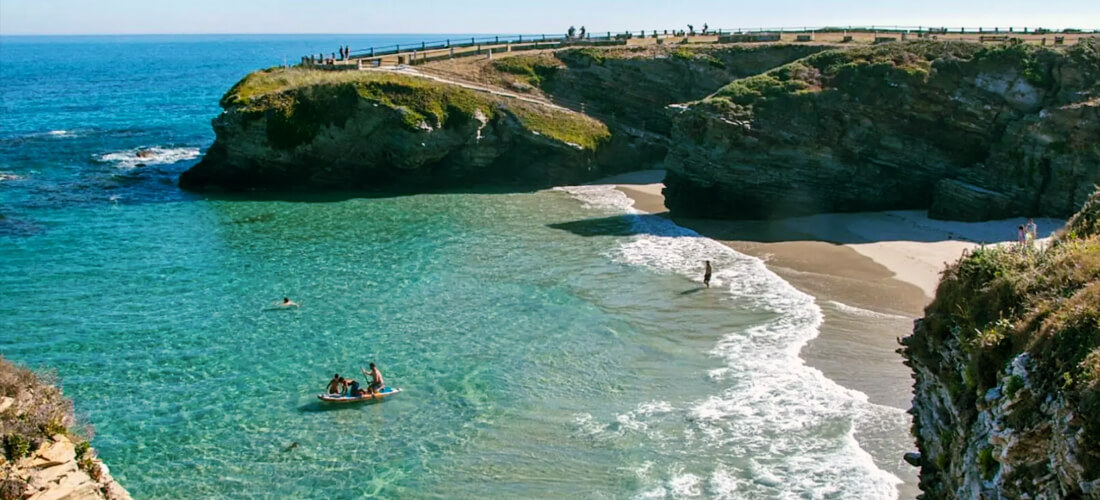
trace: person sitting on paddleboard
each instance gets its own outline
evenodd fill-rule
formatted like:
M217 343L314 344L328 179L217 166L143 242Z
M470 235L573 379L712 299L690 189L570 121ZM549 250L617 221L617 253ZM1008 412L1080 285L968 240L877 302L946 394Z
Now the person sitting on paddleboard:
M343 386L342 388L343 381L340 377L339 374L335 374L333 378L329 383L327 387L327 394L338 394L342 393Z
M352 397L361 397L361 392L359 388L359 383L352 379L345 379L344 381L347 388L347 392L346 395Z
M370 371L362 370L364 375L371 377L371 382L367 392L373 395L381 392L384 388L384 380L380 372L374 363L369 363Z

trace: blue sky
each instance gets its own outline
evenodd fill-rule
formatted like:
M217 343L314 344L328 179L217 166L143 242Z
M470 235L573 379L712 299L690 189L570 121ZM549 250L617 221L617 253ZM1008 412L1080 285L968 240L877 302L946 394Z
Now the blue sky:
M687 23L721 28L866 24L907 25L1070 27L1100 30L1100 0L914 0L902 1L844 0L683 0L679 1L645 0L622 1L572 0L539 1L509 0L459 1L455 0L0 0L0 34L260 33L557 33L572 24L596 31L682 28Z

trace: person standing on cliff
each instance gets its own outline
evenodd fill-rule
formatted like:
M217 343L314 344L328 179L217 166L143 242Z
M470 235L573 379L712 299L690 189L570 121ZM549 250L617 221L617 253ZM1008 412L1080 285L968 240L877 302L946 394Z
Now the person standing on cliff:
M708 289L710 287L710 283L712 275L712 267L710 261L706 259L705 263L704 284Z

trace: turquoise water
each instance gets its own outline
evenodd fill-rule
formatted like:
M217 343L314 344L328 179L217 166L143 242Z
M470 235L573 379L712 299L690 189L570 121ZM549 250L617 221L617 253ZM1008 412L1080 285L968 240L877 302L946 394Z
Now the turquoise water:
M85 420L97 428L93 442L122 484L137 498L893 498L899 481L854 440L857 431L897 437L871 451L889 456L907 447L905 414L833 383L798 359L800 347L816 335L823 317L819 306L753 260L660 219L633 214L623 194L603 186L517 194L441 194L386 198L206 199L178 192L172 181L211 142L208 121L216 112L216 96L245 71L281 60L280 52L321 50L334 39L185 37L180 39L0 39L4 114L0 118L0 272L0 353L17 362L56 370ZM334 409L319 405L315 398L335 371L350 376L373 360L403 393L381 403ZM56 77L48 67L73 47L83 55L70 64L94 70L95 78ZM146 75L113 65L118 51L148 59ZM715 287L702 289L699 274L703 258L716 262ZM209 65L214 76L201 78L177 67L180 60ZM155 148L157 156L140 167L132 156L136 148ZM285 295L303 306L289 311L271 307ZM167 82L169 89L150 89L148 81Z

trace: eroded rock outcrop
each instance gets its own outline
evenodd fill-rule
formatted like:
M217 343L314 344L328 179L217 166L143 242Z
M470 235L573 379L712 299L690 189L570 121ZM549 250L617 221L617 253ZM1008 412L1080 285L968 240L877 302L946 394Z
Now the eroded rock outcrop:
M778 45L765 47L586 48L504 56L498 59L446 61L421 67L427 78L382 71L323 72L297 68L265 70L249 75L226 94L221 103L226 112L213 121L217 139L200 164L180 177L181 187L199 190L214 187L233 189L272 188L363 189L397 187L404 190L491 184L516 184L533 187L578 183L625 170L659 167L667 152L671 120L665 109L668 104L702 98L735 78L750 75L825 49L814 45ZM465 88L456 83L518 94L510 97Z
M708 99L686 105L676 119L669 159L666 198L672 210L691 215L738 218L773 217L835 211L931 208L931 216L971 221L1022 215L1066 217L1081 206L1100 176L1100 42L1087 40L1063 51L1027 45L987 47L972 43L923 41L821 52L763 74L733 82Z
M214 187L241 189L257 187L355 189L404 185L451 187L492 183L525 182L543 185L575 181L601 169L597 150L611 140L605 124L579 113L539 103L501 97L427 79L379 71L328 72L293 68L264 71L249 75L221 100L226 111L213 122L217 139L200 163L180 177L180 186L191 189Z
M44 383L30 371L16 366L0 358L0 456L0 500L129 500L130 496L111 476L106 465L96 457L95 450L72 429L74 423L72 403L62 396L59 388Z
M913 430L920 452L920 485L927 499L968 498L1100 498L1100 222L1100 192L1096 193L1048 248L987 247L970 254L946 270L935 299L900 350L914 373Z

